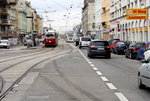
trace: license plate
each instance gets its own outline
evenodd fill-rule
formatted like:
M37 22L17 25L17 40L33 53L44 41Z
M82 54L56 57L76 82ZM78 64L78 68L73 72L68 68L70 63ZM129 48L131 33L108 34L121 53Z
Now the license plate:
M104 50L104 48L98 48L98 50Z

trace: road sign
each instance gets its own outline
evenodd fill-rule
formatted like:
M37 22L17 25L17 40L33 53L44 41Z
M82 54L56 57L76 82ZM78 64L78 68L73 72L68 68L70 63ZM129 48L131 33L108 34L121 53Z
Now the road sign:
M148 15L148 9L127 9L126 11L126 15Z
M144 20L148 19L148 16L126 16L126 20Z

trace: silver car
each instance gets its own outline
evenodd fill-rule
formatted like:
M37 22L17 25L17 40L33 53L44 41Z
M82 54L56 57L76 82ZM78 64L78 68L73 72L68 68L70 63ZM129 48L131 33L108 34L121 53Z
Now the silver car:
M150 60L141 60L142 64L143 63L139 70L138 75L138 85L140 89L142 89L146 87L150 87Z

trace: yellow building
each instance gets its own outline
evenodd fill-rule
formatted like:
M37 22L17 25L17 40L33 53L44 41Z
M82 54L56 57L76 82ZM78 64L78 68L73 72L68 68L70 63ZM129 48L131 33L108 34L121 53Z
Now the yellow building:
M35 28L37 33L40 33L41 27L41 19L39 15L36 16L36 22L35 20L36 26L35 27L37 28Z
M103 40L107 40L110 39L111 35L110 37L110 0L101 0L101 5L102 3L101 8L102 6L102 14L101 12L102 19L102 25L103 31L102 38Z

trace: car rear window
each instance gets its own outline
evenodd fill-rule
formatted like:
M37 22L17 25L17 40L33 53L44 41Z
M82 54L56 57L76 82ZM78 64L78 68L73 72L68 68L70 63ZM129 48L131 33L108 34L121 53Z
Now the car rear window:
M103 42L95 41L97 42L92 42L91 45L94 46L109 46L109 43L107 42Z
M91 41L91 39L89 38L82 38L81 41Z

